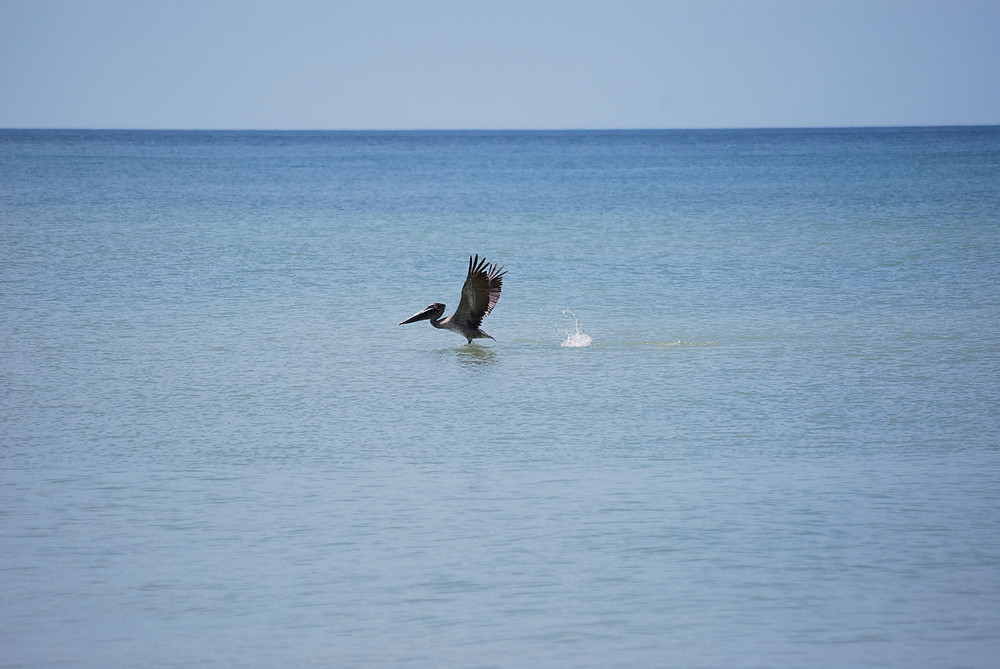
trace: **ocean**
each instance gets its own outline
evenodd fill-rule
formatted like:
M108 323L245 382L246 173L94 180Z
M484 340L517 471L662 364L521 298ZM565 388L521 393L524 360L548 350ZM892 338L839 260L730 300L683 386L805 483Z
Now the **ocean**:
M457 132L296 132L0 131L0 666L326 667L994 667L1000 654L1000 127L781 130ZM471 254L506 267L502 297L482 328L495 338L474 343L425 323L396 325L434 301L456 308Z

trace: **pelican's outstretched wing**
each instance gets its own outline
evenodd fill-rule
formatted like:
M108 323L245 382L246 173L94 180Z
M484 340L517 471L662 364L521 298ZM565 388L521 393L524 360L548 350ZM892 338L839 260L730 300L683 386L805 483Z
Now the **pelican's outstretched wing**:
M484 317L489 315L499 299L502 286L502 277L506 273L502 267L498 267L496 263L488 264L485 258L480 261L477 254L474 258L470 256L469 271L463 287L460 302L451 320L468 325L473 328L479 328Z

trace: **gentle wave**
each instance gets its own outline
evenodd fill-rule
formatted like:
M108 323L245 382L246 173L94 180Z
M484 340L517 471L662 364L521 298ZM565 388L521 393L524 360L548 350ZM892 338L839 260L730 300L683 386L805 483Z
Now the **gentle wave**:
M718 346L720 342L712 341L695 341L675 340L673 341L641 341L628 343L627 346L642 346L665 347L699 347Z

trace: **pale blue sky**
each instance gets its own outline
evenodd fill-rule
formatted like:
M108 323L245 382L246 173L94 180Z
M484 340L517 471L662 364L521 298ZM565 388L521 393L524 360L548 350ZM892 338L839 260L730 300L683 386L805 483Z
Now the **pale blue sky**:
M1000 124L1000 0L800 0L654 2L610 1L298 1L0 0L0 127L312 129L511 128L672 128L981 124Z

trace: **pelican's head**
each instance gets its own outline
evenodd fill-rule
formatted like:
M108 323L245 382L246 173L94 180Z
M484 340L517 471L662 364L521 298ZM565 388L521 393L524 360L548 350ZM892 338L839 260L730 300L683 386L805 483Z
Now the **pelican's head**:
M401 325L416 322L421 320L438 319L442 316L445 310L445 305L441 303L434 303L407 319L398 324Z

